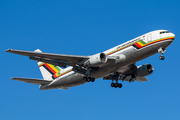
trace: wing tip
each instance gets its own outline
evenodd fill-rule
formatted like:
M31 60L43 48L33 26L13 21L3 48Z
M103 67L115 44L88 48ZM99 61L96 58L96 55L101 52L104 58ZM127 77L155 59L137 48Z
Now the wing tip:
M19 50L9 49L8 49L4 52L8 52L17 51ZM33 52L37 52L41 53L43 52L39 49L37 49Z
M11 80L17 80L17 77L12 77Z
M8 49L4 52L10 52L14 49Z

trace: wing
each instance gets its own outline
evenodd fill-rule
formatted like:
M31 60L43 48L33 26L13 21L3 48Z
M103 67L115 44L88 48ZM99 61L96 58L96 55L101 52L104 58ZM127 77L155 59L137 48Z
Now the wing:
M62 60L64 62L62 63L72 66L73 66L79 62L85 60L89 59L89 56L85 56L73 55L59 54L47 53L35 52L29 51L17 50L10 49L6 50L6 52L22 55L27 56L31 57L29 58L35 60L39 61L37 60L44 62L56 65L58 64L60 67L59 63L60 65ZM62 64L62 67L66 67L64 66Z
M128 81L134 82L136 80L140 82L144 82L149 80L144 76L145 77L138 77L132 78L133 74L137 69L137 66L134 64L132 64L121 68L114 72L116 73L117 72L118 73L120 77L119 80ZM110 75L102 78L105 80L116 80L117 76L114 75L116 74L112 74Z
M30 83L39 85L48 84L52 82L53 81L47 80L38 79L26 78L22 78L15 77L11 78L11 79L20 81Z
M137 77L135 78L131 81L132 76L131 78L131 76L126 76L128 77L124 77L123 80L124 81L129 81L133 82L134 82L134 80L141 82L150 81L145 77ZM105 80L115 80L115 76L114 75L110 75L102 78ZM121 76L120 79L121 80L122 80Z

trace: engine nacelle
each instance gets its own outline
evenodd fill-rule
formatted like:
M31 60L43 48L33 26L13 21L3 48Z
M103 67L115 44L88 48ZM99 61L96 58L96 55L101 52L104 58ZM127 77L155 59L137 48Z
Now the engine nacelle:
M88 65L95 66L102 64L107 62L107 57L105 53L100 53L96 54L90 57L88 63Z
M151 74L152 74L152 73L154 70L153 66L151 64L148 64L144 65L138 66L136 71L135 74L136 78L137 76L140 77L147 76Z

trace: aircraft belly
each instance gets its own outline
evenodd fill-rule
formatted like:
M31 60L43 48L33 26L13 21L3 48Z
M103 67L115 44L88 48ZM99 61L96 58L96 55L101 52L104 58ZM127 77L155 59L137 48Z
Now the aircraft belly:
M77 73L73 73L73 74L66 77L62 78L59 79L54 82L53 82L46 87L46 89L49 89L62 88L72 87L80 85L86 83L83 79L84 75Z

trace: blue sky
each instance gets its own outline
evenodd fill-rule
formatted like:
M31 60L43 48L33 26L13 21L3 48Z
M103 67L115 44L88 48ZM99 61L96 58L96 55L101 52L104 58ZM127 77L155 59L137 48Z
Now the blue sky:
M129 120L133 119L144 120L160 119L167 120L171 119L175 120L180 119L179 115L180 109L180 91L179 68L180 64L179 49L180 8L180 0L135 0L137 1L129 0L75 0L56 0L52 1L44 0L18 0L14 1L4 0L0 0L0 38L1 42L0 46L1 74L1 80L0 89L1 93L0 106L0 118L3 120L32 120L41 119L45 120L54 119L78 120L117 119ZM137 63L139 65L149 63L154 66L154 73L147 78L151 81L143 83L137 82L132 83L124 82L122 89L110 88L111 81L104 81L100 78L94 82L71 88L65 91L56 89L43 91L39 90L37 85L30 84L17 81L10 80L11 77L19 77L42 78L41 74L35 61L30 60L26 57L4 52L8 48L32 51L38 48L44 52L65 54L86 55L90 55L101 52L148 32L160 29L164 29L168 30L176 35L175 41L169 46L165 54L166 59L162 61L159 60L159 54L155 55Z

